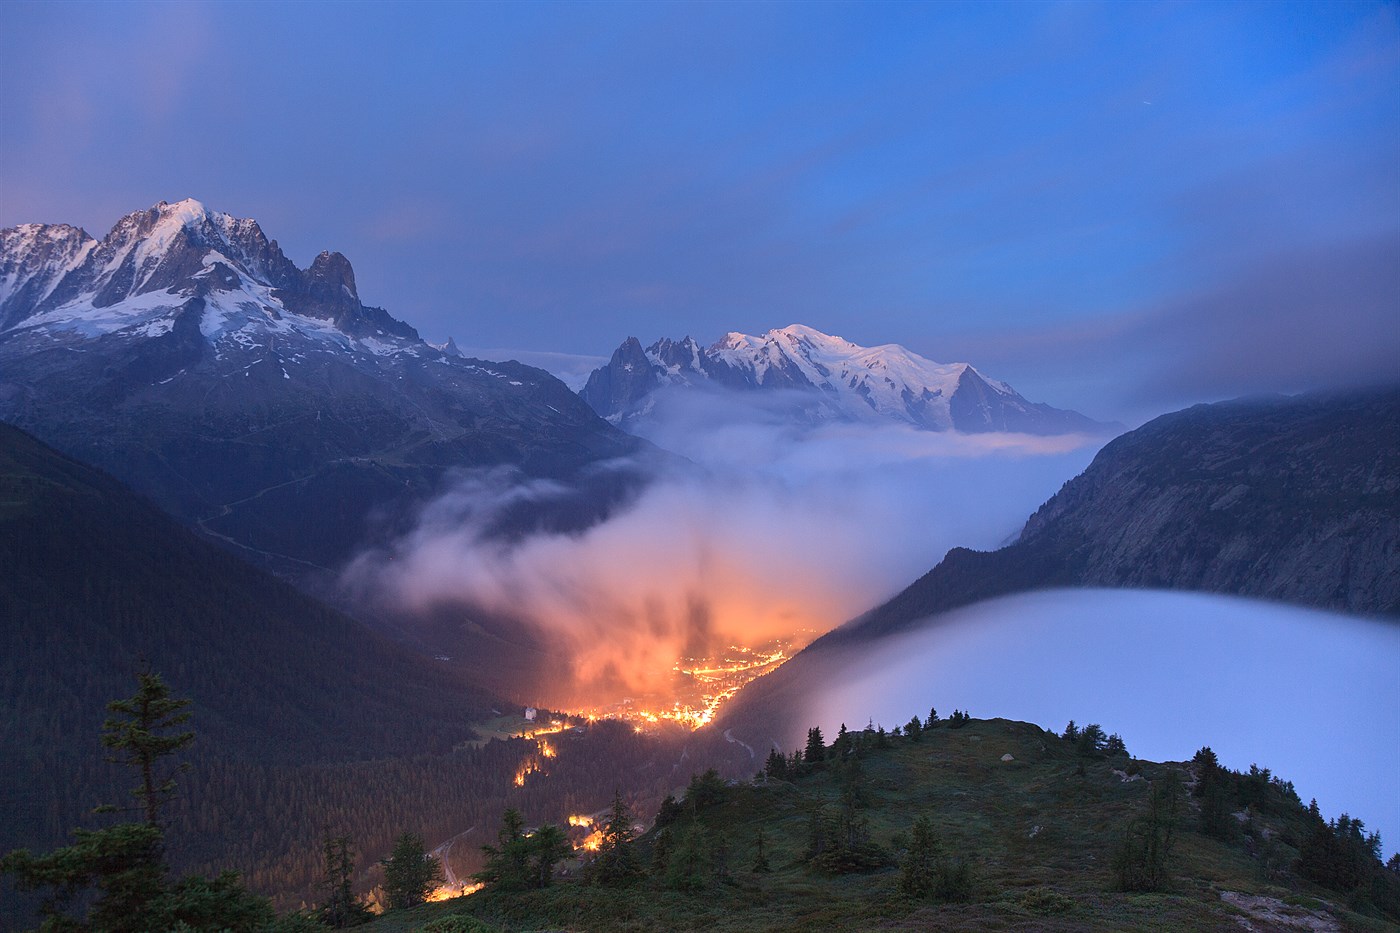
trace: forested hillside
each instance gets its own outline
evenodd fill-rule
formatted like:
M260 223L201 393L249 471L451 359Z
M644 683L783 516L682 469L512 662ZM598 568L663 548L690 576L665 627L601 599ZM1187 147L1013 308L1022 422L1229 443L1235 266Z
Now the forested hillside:
M368 864L386 853L395 835L409 828L437 841L496 817L506 796L550 814L600 807L618 786L653 802L666 792L678 749L623 728L591 730L575 742L563 742L553 781L541 775L520 789L511 780L534 743L502 742L473 746L473 723L492 717L503 704L431 659L419 656L200 539L115 481L52 450L17 429L0 424L0 641L0 813L0 852L21 845L43 850L64 842L71 828L90 825L94 805L126 801L130 779L104 760L98 736L106 701L129 693L134 673L146 664L163 675L175 695L192 698L197 741L185 757L193 766L172 809L171 853L179 866L240 869L254 889L290 904L312 896L322 869L320 844L327 831L351 834Z

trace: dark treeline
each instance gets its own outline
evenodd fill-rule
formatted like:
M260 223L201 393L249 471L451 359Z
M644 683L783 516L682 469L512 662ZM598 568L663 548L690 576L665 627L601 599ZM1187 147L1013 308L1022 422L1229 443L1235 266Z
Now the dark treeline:
M391 906L404 888L405 848L422 851L425 840L443 840L474 824L489 838L504 807L521 821L563 823L571 811L595 811L610 799L630 817L633 805L622 804L622 786L638 807L651 807L678 782L676 763L683 753L703 757L706 745L720 752L726 743L697 739L679 730L663 735L641 734L625 723L606 721L548 736L555 754L545 759L532 739L497 740L441 755L293 767L206 759L199 768L169 768L139 796L144 814L147 800L159 800L160 816L150 815L148 824L121 823L96 830L82 827L101 821L90 807L73 834L77 842L49 856L17 851L6 857L6 871L41 887L93 884L106 893L116 878L123 900L100 896L90 918L94 930L126 930L119 915L130 914L132 923L167 922L184 908L189 895L254 912L258 929L271 928L271 909L259 906L256 892L274 893L278 909L313 908L321 914L368 916L350 895L383 884ZM110 767L112 773L87 783L110 790L108 801L131 800L132 775ZM177 732L157 754L185 758L196 735ZM190 700L169 701L177 716L161 724L167 732L188 722ZM428 871L407 887L420 888L437 873L425 858L417 867ZM142 674L142 682L166 697L169 690L158 676ZM118 861L139 867L138 873L103 874ZM537 765L520 788L514 780L526 760ZM61 877L54 867L76 864L86 866ZM110 719L102 737L110 752L112 727ZM172 886L166 876L193 873ZM42 901L34 896L26 902L36 910ZM560 847L570 848L560 831Z
M445 754L293 767L218 760L200 765L184 778L187 791L171 806L172 848L179 863L199 872L231 867L241 872L252 890L272 895L279 908L314 902L322 873L322 840L327 834L348 835L362 854L355 877L356 890L365 891L380 881L375 863L389 852L400 833L414 831L432 846L475 826L474 844L454 848L454 862L461 875L477 869L479 840L492 838L505 807L516 807L530 825L546 822L564 823L570 813L592 813L604 808L616 790L622 789L639 813L653 813L663 797L684 781L676 764L686 748L691 760L706 760L707 750L724 755L723 742L681 735L639 734L623 723L599 722L579 734L568 732L549 736L557 757L539 760L534 741L495 741ZM526 759L538 759L542 769L529 775L523 788L515 786L513 777Z

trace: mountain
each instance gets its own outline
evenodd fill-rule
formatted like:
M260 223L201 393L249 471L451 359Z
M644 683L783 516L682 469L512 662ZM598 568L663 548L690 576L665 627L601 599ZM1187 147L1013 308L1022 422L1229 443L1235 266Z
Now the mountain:
M587 522L635 481L625 471L593 467L636 452L641 444L602 421L560 382L538 368L461 358L453 344L437 349L422 341L412 327L361 301L352 266L340 253L323 252L305 270L296 267L254 221L211 211L197 201L187 200L128 214L100 241L69 225L28 224L0 231L0 417L129 483L178 517L285 568L338 567L367 541L380 538L441 486L449 470L503 467L575 486L578 496L549 516L520 515L520 521Z
M625 423L648 414L653 393L663 388L713 386L738 390L793 390L810 395L807 416L816 419L887 419L929 430L970 432L1004 431L1046 435L1078 432L1101 433L1115 428L1079 414L1028 401L1006 384L986 377L968 364L937 364L895 344L866 348L802 325L793 325L756 337L732 332L706 349L689 337L679 341L661 339L644 350L637 338L628 338L614 353L608 364L594 371L579 394L597 412L615 423Z
M1400 387L1343 393L1248 399L1198 406L1161 417L1108 443L1085 471L1032 514L1016 542L991 553L955 548L934 568L886 602L815 641L786 664L742 689L721 713L722 725L781 735L794 728L796 697L829 673L823 658L912 628L931 616L997 596L1061 586L1190 590L1255 597L1359 614L1400 616Z
M1161 417L1107 444L1087 469L1032 514L1015 543L991 553L954 548L939 565L888 602L843 629L841 637L885 634L938 612L1007 593L1064 586L1179 589L1250 596L1360 614L1400 615L1400 388L1342 394L1242 400L1195 407Z

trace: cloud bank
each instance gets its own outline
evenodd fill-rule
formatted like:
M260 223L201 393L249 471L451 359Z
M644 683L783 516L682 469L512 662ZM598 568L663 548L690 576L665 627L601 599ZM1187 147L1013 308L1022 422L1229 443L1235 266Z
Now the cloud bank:
M1202 745L1210 745L1229 768L1245 769L1253 762L1294 783L1303 802L1315 797L1329 818L1346 811L1380 832L1388 854L1400 845L1400 804L1393 776L1400 772L1400 694L1394 683L1400 665L1400 625L1233 597L1165 592L1086 590L1025 594L989 601L939 616L921 629L840 656L841 677L809 684L809 710L825 731L847 724L902 723L933 706L943 713L963 707L979 718L1003 717L1031 721L1059 732L1069 720L1098 723L1123 736L1131 753L1151 760L1186 760Z
M423 510L416 528L388 549L361 556L347 572L347 581L413 613L450 608L514 619L536 630L571 660L574 701L605 705L626 695L668 691L675 661L732 644L754 645L779 636L808 640L880 602L933 565L953 545L993 548L1018 531L1027 514L1090 461L1097 445L1083 438L937 434L883 424L792 426L768 406L709 397L674 409L651 433L694 464L660 468L646 489L627 507L582 533L538 533L510 541L489 534L494 519L522 497L544 501L567 492L553 483L526 483L504 474L463 474L451 490Z

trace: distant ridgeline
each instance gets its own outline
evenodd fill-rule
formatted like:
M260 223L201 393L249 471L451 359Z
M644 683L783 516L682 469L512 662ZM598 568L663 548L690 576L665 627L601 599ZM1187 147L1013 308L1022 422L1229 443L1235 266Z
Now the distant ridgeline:
M990 554L956 548L936 567L891 600L832 634L835 640L894 632L921 618L994 596L1061 586L1177 589L1241 595L1359 614L1400 616L1400 386L1377 390L1240 400L1199 406L1163 416L1107 444L1087 469L1031 515L1017 542Z

